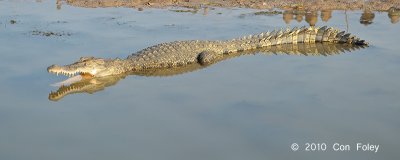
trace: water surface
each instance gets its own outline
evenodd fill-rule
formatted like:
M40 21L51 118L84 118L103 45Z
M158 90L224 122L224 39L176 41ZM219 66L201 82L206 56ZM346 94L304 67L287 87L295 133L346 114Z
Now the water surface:
M0 68L1 73L0 80L0 160L92 159L239 159L263 160L268 159L398 159L400 100L400 69L399 24L392 23L386 12L375 12L373 23L366 25L359 22L364 11L333 11L330 19L326 22L317 17L316 25L329 25L348 31L370 42L371 46L365 49L333 56L291 56L285 55L271 56L259 54L234 58L194 72L167 77L128 76L115 85L93 94L70 94L58 102L48 101L48 92L58 89L49 85L66 78L46 73L46 68L52 64L69 64L84 56L113 58L117 57L124 58L135 51L159 43L177 40L198 39L228 39L289 26L309 25L306 21L291 21L287 25L281 15L271 16L255 16L250 14L257 10L243 9L221 9L209 10L207 14L199 13L179 13L163 9L147 9L140 11L130 8L81 8L63 5L62 9L57 9L54 1L35 2L25 1L0 1L0 45L1 49ZM311 142L332 144L336 142L353 145L358 142L380 144L379 153L359 152L336 152L332 151L318 152L291 151L290 145L295 142L301 144ZM33 35L34 31L61 33L61 36ZM17 23L11 24L12 19Z

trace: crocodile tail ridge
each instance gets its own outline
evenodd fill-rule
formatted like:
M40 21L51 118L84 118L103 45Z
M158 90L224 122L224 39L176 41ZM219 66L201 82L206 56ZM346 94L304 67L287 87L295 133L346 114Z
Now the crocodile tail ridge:
M309 43L337 43L342 44L365 45L369 45L366 41L359 38L349 33L344 32L334 28L325 26L321 27L306 27L304 26L300 28L295 27L291 29L287 28L286 30L280 29L282 30L274 30L271 32L264 32L244 39L240 39L242 44L248 44L257 40L259 43L257 47L262 47L279 45L284 44Z

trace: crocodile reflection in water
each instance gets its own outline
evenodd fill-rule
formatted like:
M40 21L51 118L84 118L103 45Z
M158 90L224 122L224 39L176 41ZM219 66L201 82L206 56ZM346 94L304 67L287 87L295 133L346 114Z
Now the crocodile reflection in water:
M72 94L81 93L87 93L92 94L99 91L103 90L108 87L116 84L122 79L129 75L146 76L156 76L160 77L171 76L182 74L198 70L207 67L211 65L228 59L245 55L263 54L266 55L287 55L310 56L329 56L354 51L368 46L361 45L343 44L322 43L308 44L302 44L285 44L277 46L265 47L265 48L243 51L225 55L219 60L207 65L202 65L198 63L195 63L178 67L166 68L153 69L139 70L116 75L107 76L103 77L87 77L73 83L69 85L63 85L59 87L57 91L50 93L48 98L52 101L57 101L63 98L68 95Z

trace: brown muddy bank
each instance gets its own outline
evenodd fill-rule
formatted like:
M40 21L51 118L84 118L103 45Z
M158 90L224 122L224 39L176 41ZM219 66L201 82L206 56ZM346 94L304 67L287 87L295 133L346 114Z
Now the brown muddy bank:
M327 0L271 0L267 1L263 0L112 0L114 1L106 0L57 0L57 7L61 8L62 4L80 7L96 8L99 7L117 7L140 8L140 9L147 8L157 8L170 7L172 6L177 7L200 8L205 6L214 7L224 7L222 8L233 7L249 8L260 9L270 9L277 8L286 10L302 8L308 10L362 10L385 11L392 7L399 8L400 6L400 0Z
M322 21L327 22L332 16L332 12L335 10L362 10L363 12L359 20L361 24L368 25L372 23L375 17L375 12L387 12L388 17L393 24L400 22L400 0L319 0L271 0L267 1L263 0L112 0L57 0L56 5L58 9L61 9L63 5L88 8L124 7L129 8L134 8L142 11L147 8L185 7L182 9L170 9L170 11L196 13L203 9L203 15L207 15L209 9L213 9L213 7L227 8L231 8L235 7L244 8L260 9L262 11L255 12L251 15L276 15L281 14L286 24L288 24L293 20L300 22L304 20L312 26L316 24L318 18L320 15ZM240 16L242 17L248 16L244 14ZM219 12L218 14L223 14Z

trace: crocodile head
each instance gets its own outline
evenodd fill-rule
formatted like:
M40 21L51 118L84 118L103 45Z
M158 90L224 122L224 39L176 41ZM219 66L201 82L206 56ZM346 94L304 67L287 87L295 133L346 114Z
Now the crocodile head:
M125 78L127 74L118 74L120 75L116 75L101 77L96 77L90 78L86 77L82 77L82 79L71 84L67 85L62 84L57 90L58 91L53 91L49 94L48 99L52 101L56 101L60 100L66 96L69 95L79 93L87 93L92 94L99 91L103 90L108 87L111 86L115 85L118 81Z
M62 74L70 77L75 75L78 74L95 77L102 77L112 75L120 74L123 72L122 67L124 65L117 65L116 63L122 61L118 59L116 60L98 58L90 57L81 57L77 62L67 65L63 66L55 65L49 66L47 69L49 73L60 74Z

